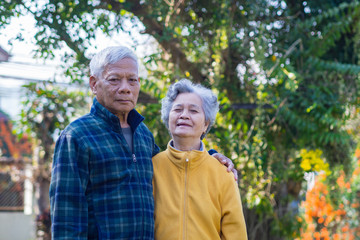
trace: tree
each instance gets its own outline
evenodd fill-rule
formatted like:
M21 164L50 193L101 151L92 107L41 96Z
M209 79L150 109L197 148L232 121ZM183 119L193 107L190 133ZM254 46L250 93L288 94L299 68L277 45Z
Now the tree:
M298 222L302 222L305 224L301 230L301 239L358 239L360 236L360 228L359 224L360 204L359 200L360 190L359 186L360 178L360 163L359 156L360 152L358 148L356 152L356 157L352 163L351 168L353 172L348 176L345 175L343 171L339 171L335 174L336 184L334 185L332 181L328 183L329 179L323 174L318 175L314 184L314 188L307 193L306 201L302 203L303 218L298 218Z
M85 112L88 108L86 96L86 91L75 89L68 89L57 86L55 83L30 83L23 86L26 90L26 98L23 103L23 107L21 113L21 119L17 126L18 135L21 136L25 133L33 138L37 148L37 156L34 156L37 160L34 166L34 183L39 196L37 200L39 209L39 213L37 217L37 236L42 237L45 239L50 239L50 213L49 192L51 165L54 145L54 135L58 135L60 130L64 129L74 117L81 113Z
M145 0L61 1L51 0L44 7L28 1L5 2L1 11L0 23L7 24L11 16L25 12L32 13L37 22L38 33L35 37L38 47L37 55L44 58L52 56L54 50L67 46L72 50L71 55L64 56L64 61L76 59L75 64L68 62L67 74L75 81L81 82L87 74L88 50L99 31L111 36L118 31L133 33L128 26L139 29L145 37L152 40L152 52L144 57L144 64L148 71L148 77L142 80L142 90L156 99L161 99L170 83L184 77L211 87L218 92L221 108L216 125L207 139L207 144L235 160L240 174L240 185L250 239L278 239L290 238L299 233L296 225L290 221L298 212L290 206L301 199L300 192L304 183L301 152L321 149L330 168L339 165L350 166L352 140L343 127L351 116L348 110L359 103L359 30L359 16L360 10L358 1L285 1L187 0ZM159 103L138 107L147 118L147 125L152 129L159 145L163 150L168 140L167 131L159 123ZM134 38L136 45L141 41Z

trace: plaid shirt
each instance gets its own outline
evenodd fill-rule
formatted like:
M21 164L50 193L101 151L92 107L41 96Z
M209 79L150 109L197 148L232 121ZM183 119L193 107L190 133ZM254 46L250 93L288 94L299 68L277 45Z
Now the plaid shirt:
M90 113L74 121L63 131L56 144L53 163L50 190L50 194L52 229L52 239L154 239L154 203L152 191L152 181L153 171L151 158L158 153L159 149L155 142L152 134L142 121L144 119L135 109L130 112L128 118L133 134L133 140L134 152L132 153L124 138L118 118L102 106L95 98Z

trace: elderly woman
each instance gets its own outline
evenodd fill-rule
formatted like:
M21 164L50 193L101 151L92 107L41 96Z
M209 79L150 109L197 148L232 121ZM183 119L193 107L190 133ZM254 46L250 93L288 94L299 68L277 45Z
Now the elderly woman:
M240 196L237 184L234 180L232 175L227 173L226 168L215 159L209 155L201 141L214 123L218 108L217 97L209 90L200 85L194 85L188 80L181 80L171 86L166 96L162 102L162 119L171 134L172 139L168 144L167 149L153 157L154 175L153 181L155 204L155 239L197 239L232 239L237 240L247 239L247 235Z

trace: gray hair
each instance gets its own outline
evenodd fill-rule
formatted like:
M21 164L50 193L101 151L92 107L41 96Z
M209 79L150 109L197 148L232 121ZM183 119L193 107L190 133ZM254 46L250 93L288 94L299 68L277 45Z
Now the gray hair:
M161 118L168 130L169 128L169 116L173 103L178 95L181 93L194 93L198 95L202 101L202 105L205 116L205 120L209 125L205 133L201 137L202 140L207 133L208 133L215 122L216 115L219 110L219 102L217 101L217 97L210 89L206 88L200 84L195 84L190 81L186 79L183 79L173 84L169 88L166 97L162 99Z
M128 58L133 59L136 63L136 65L138 65L138 61L137 57L129 48L122 46L117 46L113 47L108 47L104 49L95 55L90 62L90 73L92 76L99 77L101 76L104 70L109 64L113 64L123 59Z

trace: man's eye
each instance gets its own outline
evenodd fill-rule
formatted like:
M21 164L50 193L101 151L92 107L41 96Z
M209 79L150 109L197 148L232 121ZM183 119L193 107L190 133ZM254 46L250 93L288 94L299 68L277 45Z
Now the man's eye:
M130 78L129 81L132 82L136 82L138 80L135 78Z
M193 109L191 110L190 111L190 112L195 113L199 112L198 111L198 110Z

